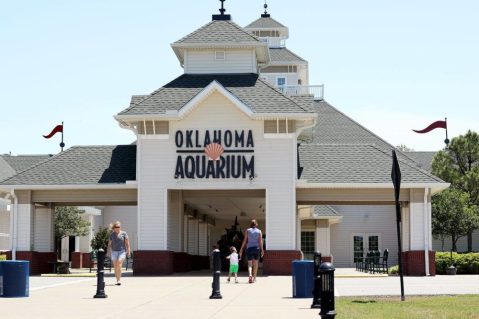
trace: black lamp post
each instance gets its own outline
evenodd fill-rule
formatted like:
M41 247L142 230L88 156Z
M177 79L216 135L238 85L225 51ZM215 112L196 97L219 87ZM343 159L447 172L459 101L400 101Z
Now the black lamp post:
M312 308L321 308L320 300L321 284L320 270L321 260L322 257L320 252L315 252L314 257L314 280L313 297L313 301L311 307Z
M321 318L335 318L336 314L335 310L334 287L334 275L335 267L330 263L326 262L321 264L319 271L320 271L321 283L321 290L320 295L321 309L320 313Z
M97 290L95 296L94 294L94 298L105 298L109 297L105 294L104 288L105 286L104 277L104 268L105 252L103 249L99 249L97 253Z
M222 296L220 292L220 283L221 265L221 261L220 250L216 248L213 252L213 275L212 292L211 296L208 298L213 299L222 299Z

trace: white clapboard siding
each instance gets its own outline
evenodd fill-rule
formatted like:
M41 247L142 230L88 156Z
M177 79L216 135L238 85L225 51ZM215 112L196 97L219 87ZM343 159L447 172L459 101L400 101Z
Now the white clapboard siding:
M215 50L211 49L207 50L197 50L189 49L185 54L186 57L184 67L185 73L194 74L219 73L257 73L255 53L252 49L225 49L225 54L224 59L216 59L215 54Z
M35 229L34 234L34 243L33 241L34 250L40 252L52 252L52 233L53 231L52 226L52 222L53 216L52 209L47 207L35 207L34 218Z
M277 138L271 139L263 137L263 122L251 120L244 112L218 92L210 95L189 113L185 118L180 121L170 123L170 137L166 139L148 139L140 137L138 141L139 163L139 206L141 241L141 249L164 250L167 246L164 241L167 220L166 215L165 195L167 189L266 189L266 220L267 229L263 229L268 236L267 249L295 249L295 217L296 211L295 198L296 194L294 182L296 177L296 141L294 137ZM252 130L254 141L255 171L257 176L253 182L248 179L229 179L175 180L174 175L177 157L175 141L175 134L177 130L190 130L193 129L202 132L206 130Z
M167 220L165 198L167 189L266 189L266 227L265 232L268 237L267 248L281 250L295 249L295 198L296 194L294 182L296 177L296 140L293 136L272 139L264 138L263 129L263 122L251 120L244 112L217 91L206 98L181 121L170 122L170 137L166 139L148 139L140 136L138 140L138 159L140 172L138 172L140 231L141 249L152 250L167 250L164 240ZM206 130L252 130L254 141L255 171L257 176L252 183L249 178L241 179L230 179L218 180L214 179L176 180L174 176L177 157L175 141L175 134L177 130L189 130L198 130L202 133Z
M127 232L129 238L130 244L130 249L133 251L137 250L137 206L107 206L102 210L103 216L103 227L109 227L113 222L120 221L122 229Z
M379 234L380 238L379 247L382 253L386 247L389 251L389 264L393 265L397 264L397 246L396 227L395 208L393 205L383 206L350 205L332 206L343 217L340 223L331 225L330 231L331 235L331 253L333 257L333 262L336 267L354 267L353 258L353 243L352 238L354 233ZM367 251L367 246L364 251Z
M294 85L292 86L298 85L298 74L296 73L261 73L261 78L266 80L269 83L274 86L277 86L277 78L280 77L285 77L286 79L286 84L284 85Z
M167 249L171 251L179 252L181 251L180 242L180 235L179 231L180 223L180 210L181 206L179 200L180 202L180 191L174 190L170 190L168 193L168 242Z

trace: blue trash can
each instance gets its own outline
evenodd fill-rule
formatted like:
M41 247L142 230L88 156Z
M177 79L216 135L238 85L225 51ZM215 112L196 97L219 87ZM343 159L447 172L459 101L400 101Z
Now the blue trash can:
M2 261L0 267L1 268L0 275L0 297L29 297L29 261Z
M292 265L293 287L293 298L312 298L313 296L312 292L314 287L314 262L310 260L293 260Z

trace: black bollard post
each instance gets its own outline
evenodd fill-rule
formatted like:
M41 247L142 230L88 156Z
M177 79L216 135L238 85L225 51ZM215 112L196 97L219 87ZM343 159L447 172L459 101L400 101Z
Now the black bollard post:
M330 319L334 319L336 315L335 308L334 285L334 273L335 269L333 265L329 261L321 264L319 271L320 271L321 281L321 290L320 294L321 310L319 314L322 318Z
M222 299L222 296L220 292L220 283L221 265L221 261L220 250L216 248L213 252L213 276L212 289L212 293L210 297L208 298L213 299Z
M95 296L94 294L94 298L105 298L109 297L105 294L104 288L105 286L104 277L104 268L105 252L103 249L99 249L97 253L97 290Z
M321 257L322 257L320 252L315 252L314 257L314 287L312 292L313 294L313 301L311 307L312 308L321 308L320 300L321 288L321 277L319 271L319 270L321 263Z

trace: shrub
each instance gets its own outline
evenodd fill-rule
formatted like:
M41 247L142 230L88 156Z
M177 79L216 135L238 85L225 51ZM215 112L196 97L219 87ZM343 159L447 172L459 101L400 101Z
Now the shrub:
M457 270L457 274L479 274L479 253L468 253L460 254L453 252L452 257L452 264L456 266ZM436 252L436 272L439 274L445 274L447 269L451 264L451 256L450 252Z
M109 237L112 231L107 228L103 227L100 226L98 230L95 234L91 241L91 246L93 250L97 250L102 249L106 252L108 245Z
M0 261L5 260L7 260L7 256L5 255L0 255Z
M396 265L391 267L388 269L389 274L392 275L397 275L399 272L399 267L400 266Z

